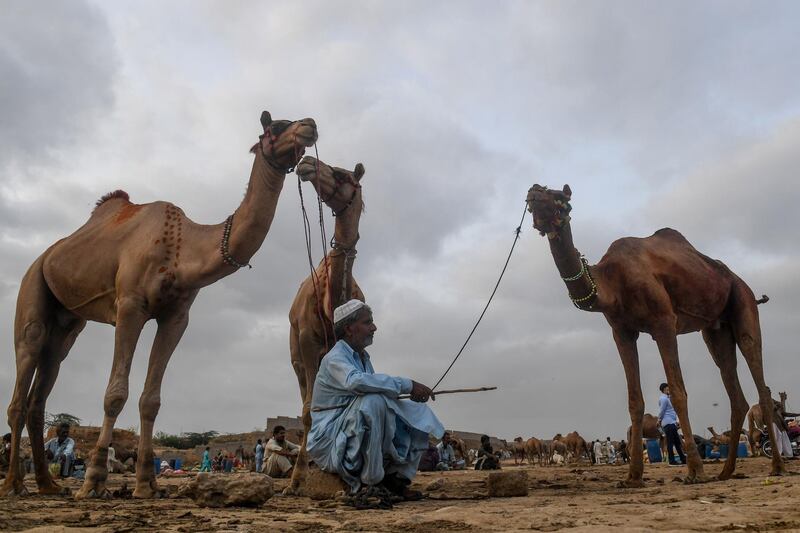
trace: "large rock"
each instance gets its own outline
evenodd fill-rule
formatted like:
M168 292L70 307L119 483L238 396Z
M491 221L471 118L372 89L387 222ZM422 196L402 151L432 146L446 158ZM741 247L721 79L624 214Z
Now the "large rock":
M213 474L204 472L199 474L193 479L185 483L179 488L178 495L191 498L200 507L224 507L233 506L256 507L261 505L274 495L272 478L266 475L253 473L237 474Z
M491 497L501 497L524 496L528 496L528 479L527 472L520 470L510 472L494 472L489 474L486 481L488 495Z
M347 485L341 479L338 475L322 471L318 468L310 466L303 487L303 494L308 497L314 500L325 500L334 499L338 493L349 490Z

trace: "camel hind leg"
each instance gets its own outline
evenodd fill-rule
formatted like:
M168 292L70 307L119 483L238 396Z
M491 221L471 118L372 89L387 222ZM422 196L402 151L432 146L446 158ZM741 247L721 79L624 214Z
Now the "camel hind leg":
M718 329L708 328L702 331L703 337L715 363L719 368L724 385L730 401L731 408L729 453L722 471L718 476L720 480L729 479L735 470L738 447L738 436L737 443L733 443L734 435L739 435L748 409L748 405L741 388L736 367L736 346L734 336L730 324L722 323Z
M45 349L55 308L59 305L49 289L42 273L43 255L33 263L23 278L20 287L17 303L14 330L16 361L16 374L15 387L7 413L11 436L10 465L8 474L3 483L0 493L4 495L12 494L23 495L27 494L23 481L24 474L20 469L20 443L28 408L28 398L36 369L40 362Z
M302 416L304 431L301 447L292 472L291 482L284 491L285 494L299 494L304 483L308 469L307 439L311 426L311 408L313 387L320 360L321 348L314 339L309 329L305 327L302 332L293 325L290 334L290 348L292 356L292 364L297 376L303 403Z
M770 390L765 381L763 366L761 331L756 301L752 292L744 282L737 279L732 291L731 316L735 340L747 363L759 395L759 403L762 415L762 421L767 427L768 434L773 448L771 475L781 475L786 472L786 468L779 456L775 431L773 425L773 412L774 408Z

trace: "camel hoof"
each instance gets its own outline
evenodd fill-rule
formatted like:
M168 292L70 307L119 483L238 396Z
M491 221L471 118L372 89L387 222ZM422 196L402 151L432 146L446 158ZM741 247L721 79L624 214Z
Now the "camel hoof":
M710 482L713 478L708 477L704 476L686 476L683 481L683 483L688 485L691 484L701 484Z
M65 487L55 484L49 486L38 488L38 495L46 495L67 496L71 495L71 490L67 487Z
M629 479L622 481L617 482L617 488L642 488L645 486L643 480L636 480Z
M289 485L282 491L282 495L285 496L301 496L303 495L302 490L300 487L293 487Z
M75 500L88 499L112 499L112 494L108 489L104 487L99 492L94 487L87 492L82 490L75 494Z
M23 486L18 489L13 487L3 494L4 497L26 497L30 495L29 491Z

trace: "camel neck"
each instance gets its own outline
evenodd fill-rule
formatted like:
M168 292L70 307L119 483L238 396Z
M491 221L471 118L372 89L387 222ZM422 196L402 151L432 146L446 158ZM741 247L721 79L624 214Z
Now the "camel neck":
M228 244L228 252L233 259L239 263L246 264L258 250L262 244L271 226L276 210L278 201L284 182L286 174L268 164L260 153L256 153L246 193L241 203L234 213Z
M334 238L337 248L331 251L328 258L331 304L334 309L348 301L352 297L353 289L353 280L352 271L356 255L356 245L359 239L358 231L361 211L360 191L358 196L348 210L336 217L335 221Z
M553 238L548 239L553 258L560 275L566 286L569 294L575 304L583 310L597 311L597 302L596 285L593 278L594 270L587 264L584 269L580 254L574 246L570 224L566 223L556 234Z
M256 153L245 197L234 212L227 238L227 251L229 256L239 264L246 265L263 243L273 221L279 196L285 179L285 173L268 165L260 153ZM202 267L195 271L189 270L184 273L183 281L187 287L200 288L211 284L237 271L239 267L224 262L221 249L225 228L224 224L201 227L195 235L203 244L198 246L198 252L194 259Z

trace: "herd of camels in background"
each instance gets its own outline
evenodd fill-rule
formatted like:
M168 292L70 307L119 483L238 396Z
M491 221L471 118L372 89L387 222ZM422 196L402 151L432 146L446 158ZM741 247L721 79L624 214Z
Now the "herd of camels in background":
M255 157L244 200L223 224L199 225L168 201L134 205L123 190L104 195L85 224L69 236L56 242L34 261L21 282L15 317L16 383L7 414L12 436L10 462L18 464L23 426L28 427L39 494L62 494L67 491L52 480L44 457L43 434L45 404L57 378L60 365L88 320L116 326L112 369L104 399L104 417L100 436L91 455L85 481L75 498L108 497L106 461L114 423L127 400L130 365L143 325L152 318L158 322L143 391L139 401L141 435L136 470L135 498L150 498L159 494L152 466L152 431L161 402L160 393L165 369L187 326L189 310L199 290L243 268L260 247L270 228L285 177L296 165L300 178L313 184L322 201L337 214L332 249L309 278L302 283L290 311L290 353L302 395L305 436L309 433L311 391L321 358L334 344L332 309L353 297L365 299L352 277L362 207L361 186L365 168L358 163L353 171L332 167L310 157L299 160L318 138L315 120L273 120L266 110L261 116L263 133L251 150ZM569 219L571 191L567 185L561 191L533 185L526 199L537 229L548 238L554 261L576 308L602 312L611 327L627 379L632 441L641 439L644 413L636 341L640 332L649 333L658 345L677 414L685 434L691 435L686 393L678 360L676 335L700 330L720 373L731 403L731 432L738 435L748 408L736 374L736 345L741 349L757 387L762 415L775 449L770 392L764 380L757 303L750 288L723 264L698 252L676 231L665 228L646 238L625 238L615 241L598 264L590 266L573 246ZM687 439L688 483L707 480L695 444ZM626 486L642 487L643 459L641 446L633 446ZM301 493L307 469L306 438L287 493ZM2 486L2 494L26 494L21 474L12 467ZM735 467L735 447L719 477L729 479ZM772 456L772 475L786 470L777 453Z

